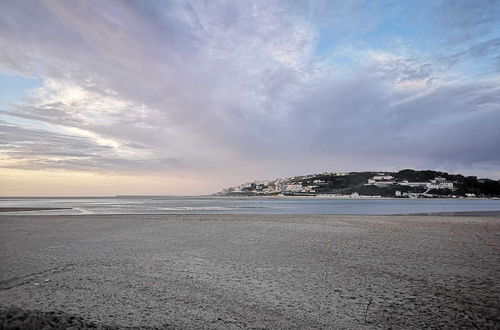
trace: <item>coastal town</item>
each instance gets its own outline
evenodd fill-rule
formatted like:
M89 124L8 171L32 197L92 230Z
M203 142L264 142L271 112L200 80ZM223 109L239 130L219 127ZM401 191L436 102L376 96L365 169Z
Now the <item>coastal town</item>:
M433 198L440 197L457 198L496 197L500 192L500 183L494 180L486 179L478 179L474 177L467 177L460 175L451 175L444 172L403 170L398 172L325 172L287 178L279 178L271 180L259 180L246 183L233 187L226 188L216 194L220 196L308 196L346 198L375 198L384 197L407 198Z

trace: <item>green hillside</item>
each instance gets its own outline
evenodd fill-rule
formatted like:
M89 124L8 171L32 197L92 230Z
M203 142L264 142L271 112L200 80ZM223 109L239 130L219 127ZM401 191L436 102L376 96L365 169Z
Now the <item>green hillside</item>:
M360 195L389 197L400 196L407 197L411 194L422 195L426 197L460 197L464 196L473 197L500 197L500 180L480 179L474 176L465 176L458 174L450 174L442 171L405 169L397 172L374 172L376 171L342 173L328 172L275 180L251 182L234 188L228 188L217 194L222 195L276 195L280 194L291 195L315 195L328 194L349 195L355 193ZM392 178L387 183L369 184L368 180L381 175ZM447 183L453 188L446 188L426 186L437 179Z

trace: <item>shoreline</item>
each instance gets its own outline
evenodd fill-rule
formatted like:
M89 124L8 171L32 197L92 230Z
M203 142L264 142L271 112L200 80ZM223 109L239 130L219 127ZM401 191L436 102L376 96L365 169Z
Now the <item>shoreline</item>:
M243 195L237 196L209 195L185 195L187 196L179 195L180 196L173 195L157 196L143 195L127 195L105 196L50 196L46 197L40 196L0 196L0 201L11 200L36 199L34 200L46 199L121 199L119 198L128 199L177 199L277 199L281 198L286 199L302 198L307 199L313 198L332 199L373 199L406 200L411 200L414 198L400 197L391 197L363 195L356 197L350 197L350 195L344 195L336 196L327 194L321 195ZM500 200L500 197L437 197L418 198L416 199L457 200Z
M357 217L381 217L410 216L433 217L500 217L500 210L463 211L429 212L403 213L373 214L329 213L92 213L70 214L55 214L51 215L45 214L35 215L30 213L26 214L18 214L18 212L28 212L54 210L70 210L74 208L0 208L0 216L28 216L51 217L71 217L94 216L201 216L258 216L308 216L334 216ZM1 214L3 213L13 213L11 214Z
M431 216L454 217L500 217L500 210L494 210L492 211L468 211L446 212L438 212L416 213L394 214L390 216Z
M323 199L341 199L364 200L366 199L371 200L375 199L388 200L411 200L415 199L442 200L500 200L500 197L427 197L423 198L393 197L375 196L365 195L361 195L357 197L350 197L350 195L345 195L337 196L327 195L267 195L231 196L219 196L215 195L201 196L186 196L192 198L215 198L230 199L250 199L254 198L259 199L273 199L278 198L289 199L297 198L312 199L316 198Z

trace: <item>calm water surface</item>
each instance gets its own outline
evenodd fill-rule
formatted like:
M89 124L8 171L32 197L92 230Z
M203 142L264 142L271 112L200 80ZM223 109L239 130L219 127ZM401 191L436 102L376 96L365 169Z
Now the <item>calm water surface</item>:
M500 200L476 199L338 199L316 198L232 198L210 197L112 197L108 198L0 198L0 207L32 207L55 208L70 208L62 210L56 210L17 212L11 214L34 214L57 215L69 214L73 215L84 214L376 214L380 215L389 214L400 214L442 212L483 211L500 211Z

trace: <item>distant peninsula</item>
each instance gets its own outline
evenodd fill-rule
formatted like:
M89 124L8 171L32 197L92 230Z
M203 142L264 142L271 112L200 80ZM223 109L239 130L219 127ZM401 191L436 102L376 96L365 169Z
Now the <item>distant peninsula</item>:
M500 180L495 180L484 178L479 179L475 176L466 176L459 174L451 174L439 171L405 169L397 172L380 172L376 171L356 172L326 172L307 175L249 182L235 187L226 188L215 194L219 196L311 196L349 198L367 198L386 197L409 198L485 198L500 197Z

